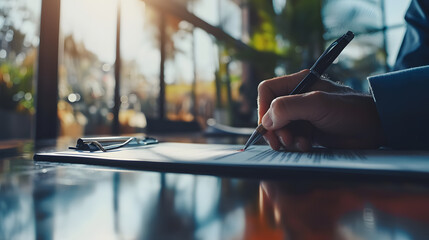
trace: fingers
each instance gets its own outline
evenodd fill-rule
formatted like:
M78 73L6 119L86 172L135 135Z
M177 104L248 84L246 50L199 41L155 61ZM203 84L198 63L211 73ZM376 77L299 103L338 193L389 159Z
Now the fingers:
M313 139L313 133L307 134L305 130L298 133L289 131L296 128L285 127L293 121L301 120L305 120L313 124L317 122L320 123L329 113L332 109L330 103L333 99L329 97L329 93L345 94L354 92L352 89L332 82L323 78L315 82L310 88L313 92L297 95L290 96L288 95L309 72L309 70L304 70L295 74L276 78L264 81L258 86L258 122L263 124L268 131L264 137L273 149L278 150L282 148L289 150L307 151L312 147ZM305 129L314 129L314 127L308 127Z
M305 120L311 123L317 122L324 118L330 111L329 105L330 101L330 97L328 93L317 91L308 93L288 96L278 97L272 101L270 107L262 119L262 124L267 130L272 131L282 128L292 121L301 120Z
M290 75L285 76L263 81L259 84L258 89L258 101L259 123L262 117L268 109L272 100L279 96L288 95L295 87L309 72L309 70L302 70L304 71Z
M275 131L275 134L282 146L286 149L294 149L295 140L293 135L289 128L286 127Z
M272 149L278 151L282 146L281 142L280 142L278 137L277 137L276 133L272 131L268 131L263 137L264 137L265 141L269 144Z
M340 94L315 91L309 93L297 95L280 97L276 98L272 103L266 114L262 117L262 124L269 131L266 137L273 149L277 150L282 147L288 150L308 151L314 142L322 146L340 148L377 148L384 140L382 130L373 99L369 96L358 94ZM294 126L301 120L311 123L311 125L303 128Z
M264 138L268 143L272 149L277 151L283 149L289 151L299 151L304 152L309 151L311 150L313 146L312 137L297 136L293 136L291 133L289 137L284 137L283 133L280 133L276 131L273 135L265 135ZM286 139L288 140L283 140Z
M258 102L259 124L263 116L269 108L271 101L278 97L288 95L309 72L311 70L304 70L294 74L266 80L260 83L258 87ZM320 91L329 92L346 93L355 92L351 88L341 85L335 83L324 78L322 78L311 86L310 89L312 91Z
M313 143L313 133L314 127L310 123L303 121L296 121L282 128L275 131L268 132L264 137L265 139L270 145L274 150L278 150L282 148L288 151L307 151L311 150Z
M331 100L329 94L324 92L316 91L304 94L279 97L272 102L267 112L262 119L262 124L269 131L265 134L265 138L270 145L274 150L278 150L282 147L287 150L298 151L308 151L312 148L313 140L313 124L318 124L330 113L330 104Z

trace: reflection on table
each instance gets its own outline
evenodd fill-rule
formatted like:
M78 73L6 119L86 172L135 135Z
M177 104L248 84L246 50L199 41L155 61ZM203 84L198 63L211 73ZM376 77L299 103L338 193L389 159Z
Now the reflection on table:
M399 181L394 179L368 180L364 181L354 180L335 181L323 178L310 180L300 176L277 181L269 181L265 179L249 179L142 171L133 171L116 168L76 164L34 162L31 157L39 146L30 141L19 141L7 144L0 144L0 217L0 239L229 239L425 239L429 232L426 227L429 222L429 186L423 181ZM178 136L167 141L181 142L238 144L246 140L214 139L198 136L192 138ZM44 150L63 150L76 143L72 141L56 141L41 145Z
M429 188L425 186L418 186L409 184L387 183L380 184L376 183L306 183L302 184L292 183L262 181L260 187L260 210L265 219L270 220L275 225L283 229L287 239L426 239L429 234L428 226L429 222Z

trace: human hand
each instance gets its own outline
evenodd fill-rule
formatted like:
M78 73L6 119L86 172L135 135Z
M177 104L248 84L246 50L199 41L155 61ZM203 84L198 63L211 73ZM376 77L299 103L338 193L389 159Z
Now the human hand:
M282 147L288 150L309 151L314 143L322 146L336 148L375 148L385 143L378 114L372 96L358 93L347 87L322 79L318 81L311 87L309 92L302 94L288 95L301 80L308 74L310 70L304 70L298 73L263 81L258 87L258 104L259 122L269 131L263 136L274 150L278 150Z

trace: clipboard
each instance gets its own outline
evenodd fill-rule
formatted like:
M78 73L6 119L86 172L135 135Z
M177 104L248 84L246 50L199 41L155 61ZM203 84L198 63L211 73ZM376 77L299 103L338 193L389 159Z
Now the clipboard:
M350 178L364 180L389 176L411 179L429 178L429 151L354 150L333 150L321 148L317 148L310 152L303 153L274 151L268 145L258 145L252 146L244 152L240 151L242 145L209 144L174 143L165 142L156 144L138 145L115 149L104 152L99 151L70 150L61 152L37 153L33 156L35 161L42 161L110 166L125 169L198 174L235 177L266 178L295 178L306 179L323 178L346 179Z

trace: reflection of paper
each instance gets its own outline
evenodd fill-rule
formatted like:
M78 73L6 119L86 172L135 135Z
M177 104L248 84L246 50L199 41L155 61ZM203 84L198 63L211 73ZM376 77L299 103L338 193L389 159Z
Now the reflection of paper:
M177 143L161 143L140 147L124 148L106 152L87 152L71 151L48 154L41 154L35 159L43 160L43 155L52 155L57 156L94 158L114 160L122 160L148 162L192 164L196 163L205 165L240 166L246 166L261 167L265 166L282 168L295 167L307 167L345 169L411 171L429 173L429 151L412 152L379 150L362 151L316 149L315 151L307 153L283 152L273 151L267 146L251 146L248 150L241 152L242 145L195 144Z

